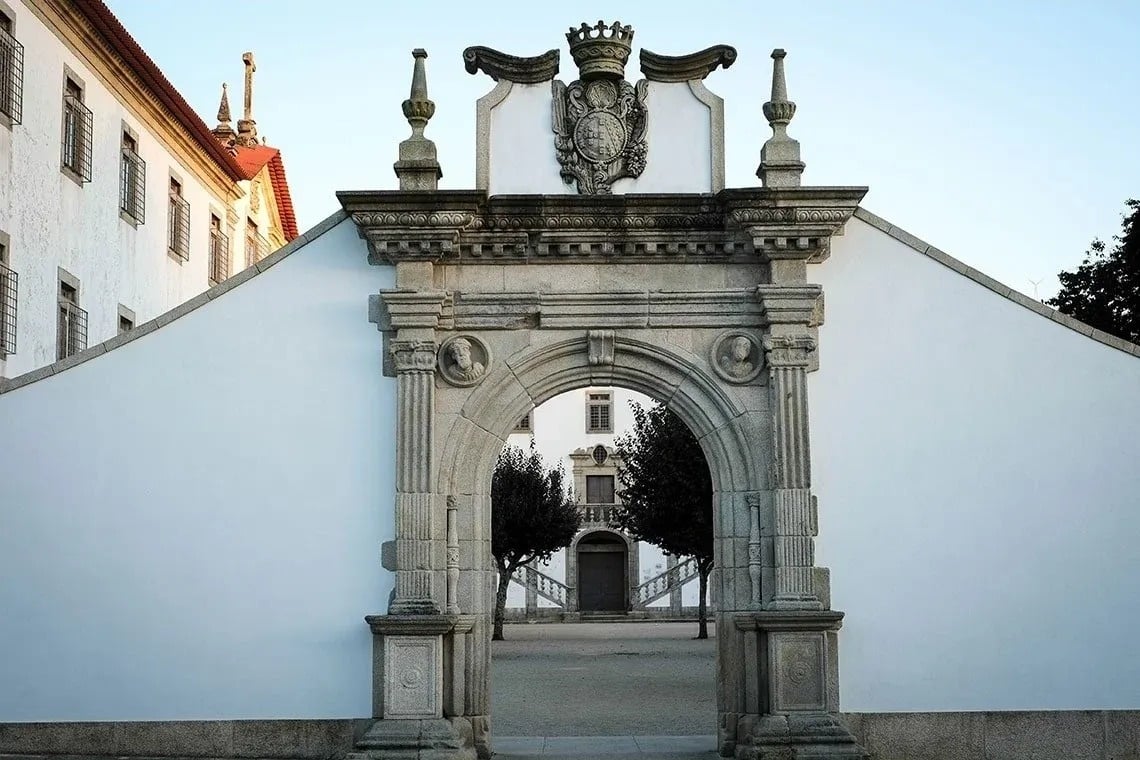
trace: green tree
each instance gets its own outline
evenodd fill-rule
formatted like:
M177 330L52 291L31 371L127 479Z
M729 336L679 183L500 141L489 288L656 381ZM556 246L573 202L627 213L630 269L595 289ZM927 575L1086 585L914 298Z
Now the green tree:
M1122 233L1113 237L1114 245L1110 250L1100 238L1093 241L1082 262L1075 272L1062 272L1057 275L1062 287L1057 295L1044 303L1093 327L1135 343L1140 342L1140 201L1132 198L1126 202L1129 211L1122 216Z
M565 476L561 466L547 470L532 441L529 452L513 446L505 447L499 457L492 478L491 498L492 506L492 552L498 571L498 583L494 616L493 640L503 640L503 619L508 587L512 576L519 567L532 561L549 559L552 554L570 543L580 526L581 513L564 486Z
M707 638L707 591L709 575L713 566L712 482L706 459L695 436L679 418L659 402L648 408L631 402L635 426L630 433L616 438L615 447L621 460L618 473L622 488L618 494L623 504L615 510L613 523L634 538L657 545L670 554L695 557L698 565L700 590L698 638Z

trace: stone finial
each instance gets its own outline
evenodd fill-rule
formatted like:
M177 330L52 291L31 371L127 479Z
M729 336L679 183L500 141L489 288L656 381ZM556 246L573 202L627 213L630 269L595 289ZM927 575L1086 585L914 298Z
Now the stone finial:
M222 91L217 116L218 124L212 131L215 136L223 143L229 143L234 139L235 133L231 123L231 113L228 98L227 84L222 83Z
M244 101L243 118L237 121L237 144L244 146L255 146L259 144L256 125L253 115L253 75L256 69L253 53L248 51L242 54L242 60L245 67L244 80Z
M414 60L413 76L409 98L402 103L402 110L412 129L412 135L399 145L399 159L394 165L394 171L399 178L399 190L436 190L442 174L434 142L424 136L424 131L435 110L435 104L428 98L425 62L428 54L423 48L416 48L412 53Z
M767 140L762 149L761 163L756 173L765 187L799 187L804 164L800 159L800 147L798 142L787 135L787 126L795 114L796 104L788 100L784 69L784 59L787 53L782 49L774 49L771 55L774 61L771 94L771 100L763 104L763 112L773 132L772 137Z

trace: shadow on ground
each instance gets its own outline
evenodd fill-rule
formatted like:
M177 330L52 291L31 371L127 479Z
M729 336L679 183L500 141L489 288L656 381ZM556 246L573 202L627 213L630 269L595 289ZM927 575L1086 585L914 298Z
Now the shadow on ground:
M492 726L496 737L623 737L632 741L634 737L710 736L716 734L715 671L715 638L694 640L698 626L694 623L513 624L505 626L506 641L492 642ZM560 754L557 742L542 751L544 755Z

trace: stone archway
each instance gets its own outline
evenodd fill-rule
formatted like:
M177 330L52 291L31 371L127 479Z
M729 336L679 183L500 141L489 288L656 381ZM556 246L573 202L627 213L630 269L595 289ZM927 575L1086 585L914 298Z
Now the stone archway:
M808 263L826 256L830 239L855 208L863 188L725 190L717 195L488 197L482 192L341 193L376 262L396 265L396 287L375 296L372 308L397 385L396 590L387 615L368 616L376 641L374 725L357 747L384 756L434 745L464 756L490 756L490 618L494 571L490 555L490 478L495 459L518 418L554 395L584 386L620 386L658 398L675 411L698 437L709 464L714 488L715 569L710 580L717 608L718 734L721 755L758 758L780 750L858 757L851 735L838 721L836 634L843 614L828 610L828 572L814 566L815 502L810 492L806 374L817 365L816 329L822 318L821 289L807 283Z

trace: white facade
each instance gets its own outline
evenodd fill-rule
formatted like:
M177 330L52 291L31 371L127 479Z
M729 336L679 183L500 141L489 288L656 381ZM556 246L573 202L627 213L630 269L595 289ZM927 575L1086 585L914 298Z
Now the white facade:
M244 267L243 241L245 220L252 217L264 234L272 224L268 201L251 214L248 181L208 178L181 157L196 149L202 162L210 159L170 122L158 128L138 104L151 94L135 91L127 80L110 82L99 69L100 54L92 48L81 49L50 23L62 23L45 2L11 0L0 9L14 21L12 34L23 47L22 118L18 125L0 120L0 232L7 248L7 265L18 277L15 353L0 353L0 377L15 377L57 360L57 302L61 277L78 282L78 306L87 312L87 346L117 335L120 314L133 312L135 325L149 320L209 288L208 257L211 212L220 218L230 239L230 274ZM67 77L82 87L84 106L92 111L90 182L79 182L61 168L64 87ZM141 225L119 213L123 131L137 137L137 153L145 162L145 208ZM170 178L178 179L189 208L188 259L168 253Z
M612 446L615 438L633 430L634 420L630 404L637 403L647 407L655 403L654 399L640 393L619 388L592 388L565 392L533 409L531 423L532 433L514 433L507 443L526 449L532 439L548 467L562 466L566 475L566 483L572 484L572 464L569 454L577 448L601 445ZM600 390L612 393L613 433L588 433L586 422L587 393ZM642 582L666 569L665 555L657 546L644 542L638 542L638 553L640 568L637 581ZM554 553L549 562L535 565L544 573L566 583L566 549ZM518 584L512 583L508 591L507 608L519 608L525 605L525 591ZM699 583L695 580L683 587L682 600L683 605L695 606L698 602ZM666 597L650 605L654 607L667 607L670 600ZM539 607L554 607L553 603L539 597ZM580 502L584 502L585 494L574 494Z

